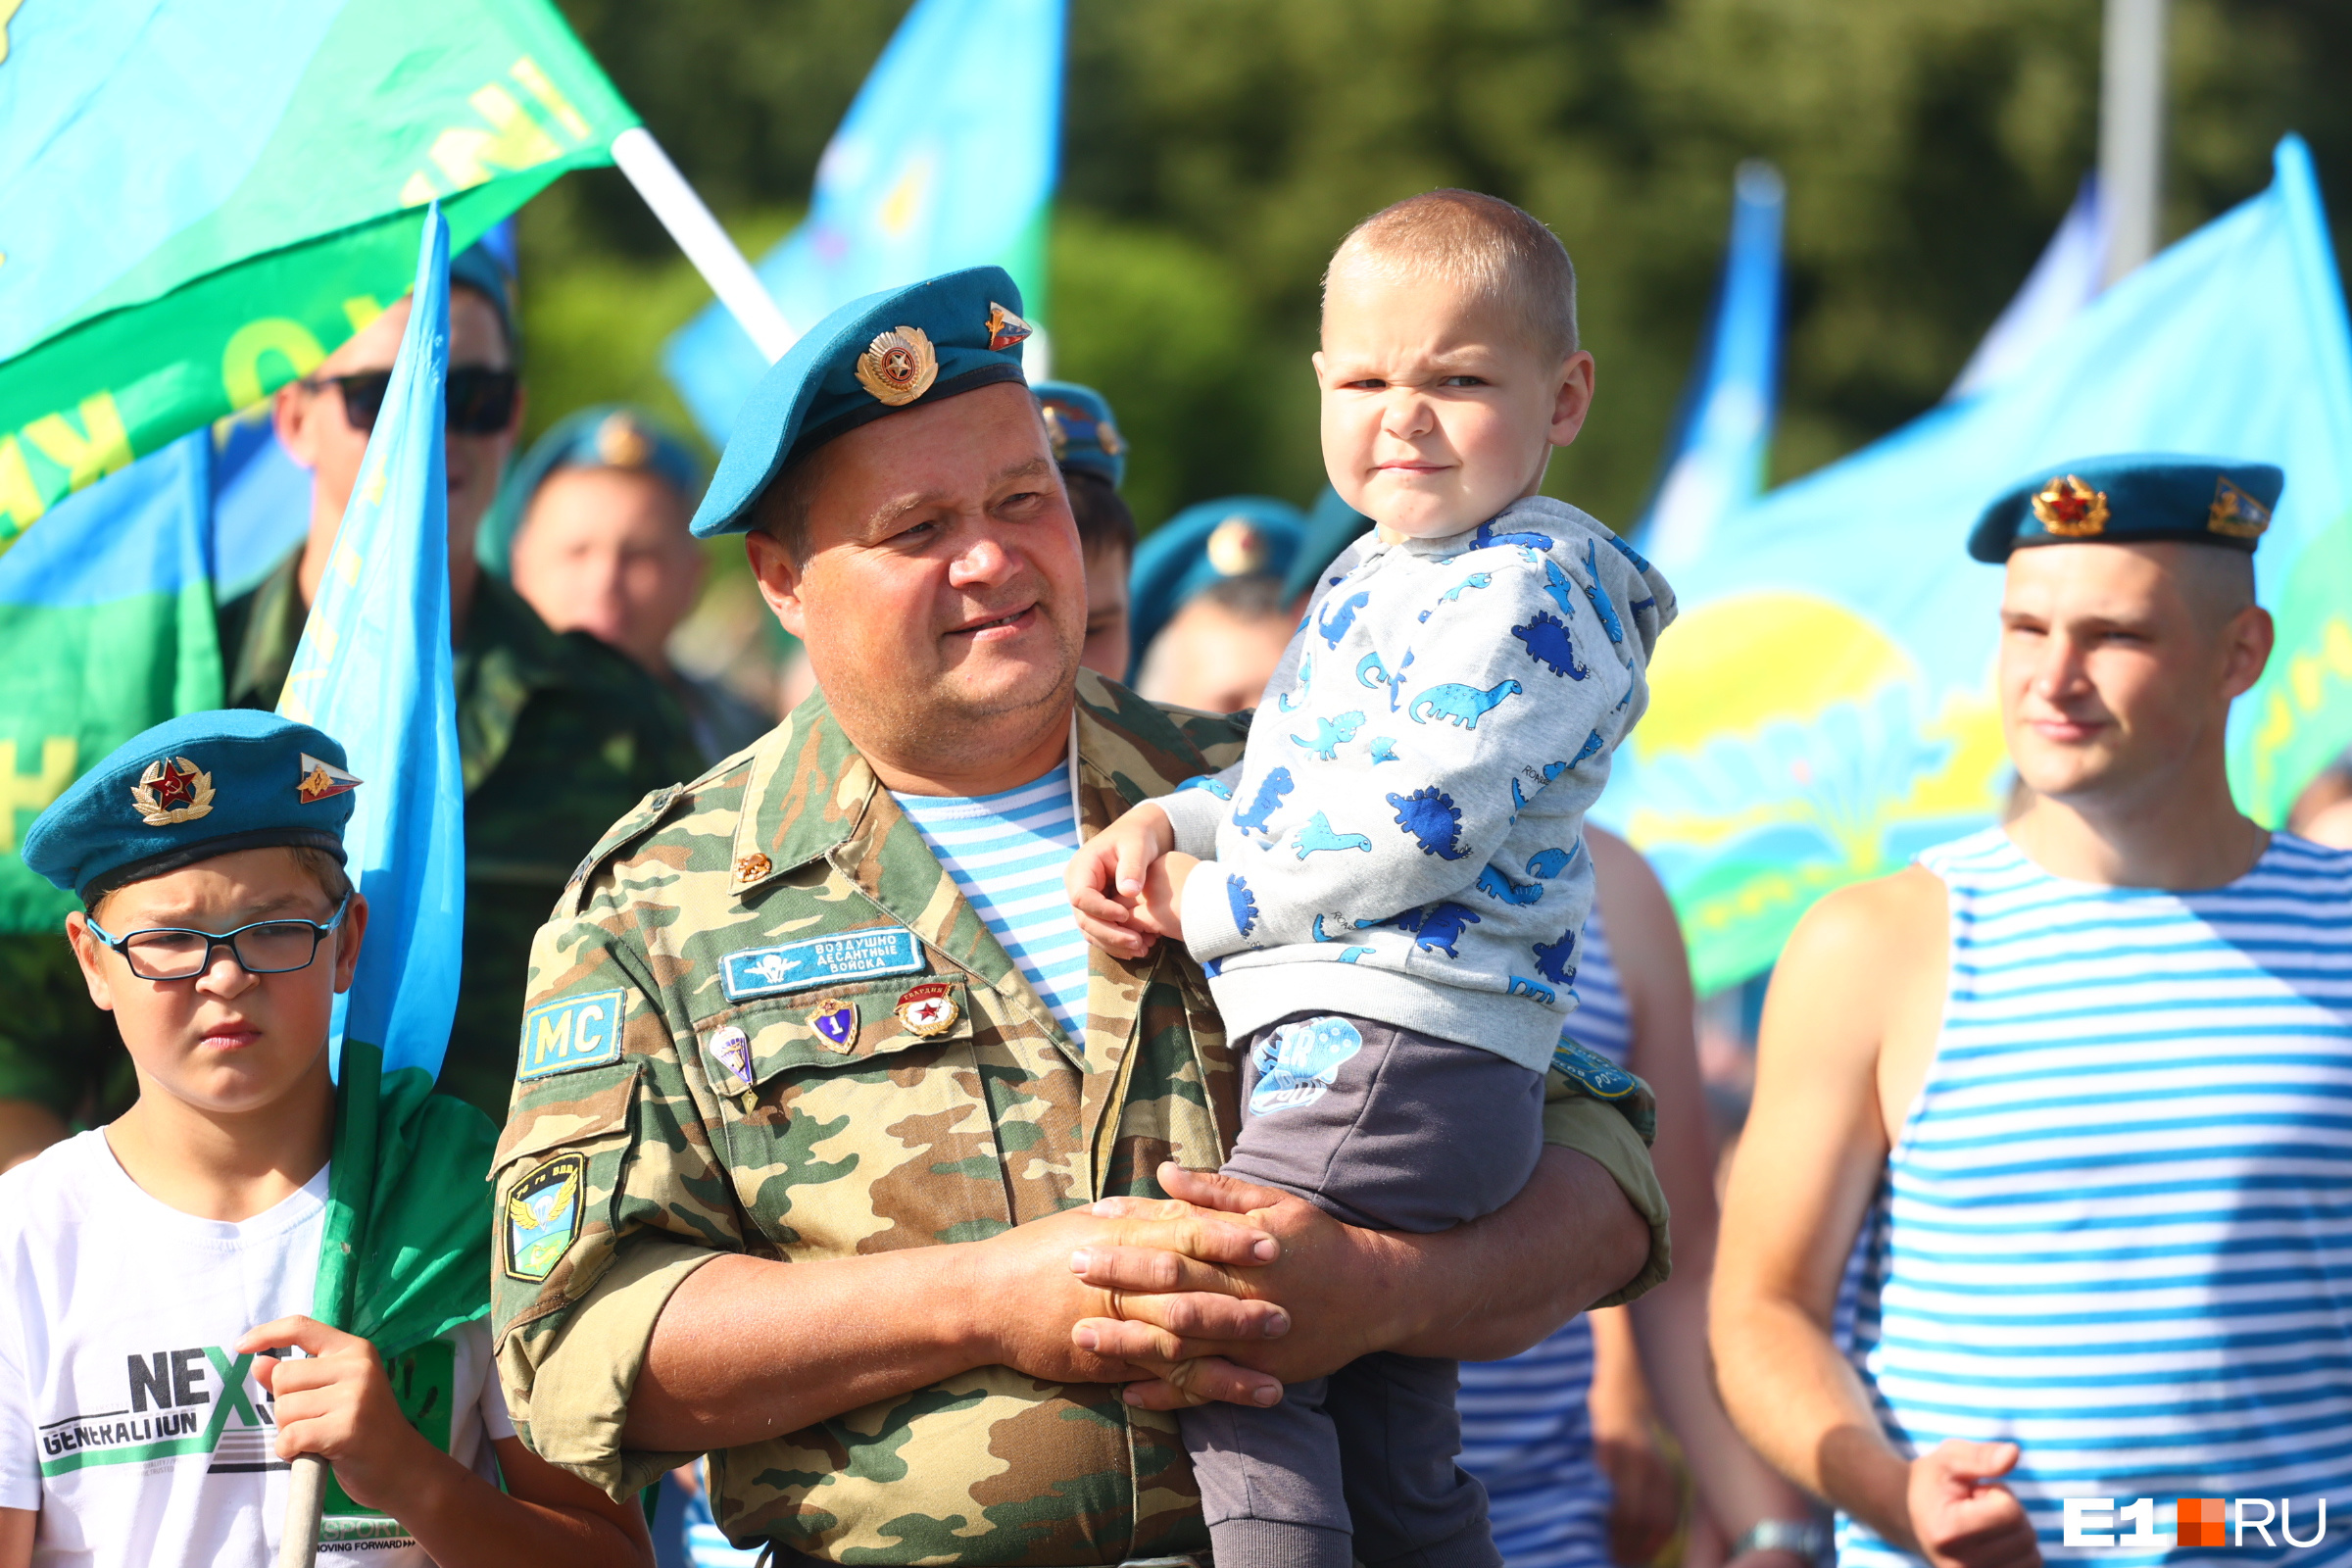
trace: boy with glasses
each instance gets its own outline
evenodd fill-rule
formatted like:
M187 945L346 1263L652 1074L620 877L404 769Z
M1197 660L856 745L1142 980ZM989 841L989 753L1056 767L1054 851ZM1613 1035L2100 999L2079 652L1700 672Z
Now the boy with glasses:
M327 1047L335 995L350 984L368 909L344 873L341 836L360 786L325 734L270 714L232 710L194 713L146 731L91 770L36 820L24 842L26 864L83 901L66 931L92 1001L116 1016L140 1081L131 1109L0 1176L0 1568L53 1560L108 1565L270 1563L284 1526L289 1461L302 1452L325 1456L335 1476L318 1562L399 1568L538 1561L619 1565L651 1561L640 1518L529 1453L514 1437L489 1360L486 1253L428 1277L433 1322L458 1325L383 1362L372 1344L310 1316L328 1208L337 1101ZM441 1157L378 1161L375 1210L359 1230L354 1267L370 1289L410 1264L382 1255L408 1172ZM430 1100L403 1133L428 1128L437 1152L466 1145L487 1165L489 1128L467 1107Z

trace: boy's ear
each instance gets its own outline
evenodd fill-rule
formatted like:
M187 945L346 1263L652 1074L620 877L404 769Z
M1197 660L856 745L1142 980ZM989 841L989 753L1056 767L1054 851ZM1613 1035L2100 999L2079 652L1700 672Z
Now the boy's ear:
M365 897L354 891L341 927L336 934L334 990L338 993L346 992L352 984L368 915L368 907Z
M66 932L93 1004L105 1011L113 1011L111 985L99 957L100 944L88 928L85 915L80 911L71 911L66 918Z
M1594 361L1590 353L1580 349L1565 360L1561 366L1548 436L1551 446L1566 447L1576 439L1589 414L1594 394Z

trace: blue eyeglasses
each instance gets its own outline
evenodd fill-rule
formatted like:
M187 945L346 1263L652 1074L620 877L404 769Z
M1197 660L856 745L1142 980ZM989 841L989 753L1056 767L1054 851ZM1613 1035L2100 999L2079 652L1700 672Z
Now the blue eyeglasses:
M242 968L254 975L293 972L313 963L318 944L342 924L352 897L348 891L324 923L295 918L277 918L257 922L220 934L181 928L143 928L116 938L85 916L85 925L103 944L122 955L136 977L151 981L179 981L196 977L210 968L215 951L225 946Z

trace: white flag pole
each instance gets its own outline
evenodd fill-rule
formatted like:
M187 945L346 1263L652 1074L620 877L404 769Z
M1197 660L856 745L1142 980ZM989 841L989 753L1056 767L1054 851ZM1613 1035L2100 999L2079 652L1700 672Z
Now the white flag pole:
M2099 159L2100 194L2113 216L2105 279L2111 284L2155 255L2159 237L2163 139L2167 9L2165 0L2105 0Z
M745 258L650 132L640 125L616 135L611 147L613 163L628 179L757 347L771 364L780 359L797 336Z

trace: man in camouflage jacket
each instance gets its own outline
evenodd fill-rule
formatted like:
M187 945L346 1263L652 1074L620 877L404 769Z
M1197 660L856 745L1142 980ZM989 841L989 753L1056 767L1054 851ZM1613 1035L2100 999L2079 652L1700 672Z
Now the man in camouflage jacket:
M1202 1550L1208 1539L1169 1409L1189 1396L1257 1400L1376 1348L1477 1358L1515 1351L1595 1298L1637 1295L1665 1273L1665 1210L1639 1136L1618 1109L1555 1074L1544 1160L1521 1199L1480 1222L1431 1237L1353 1231L1299 1200L1209 1176L1236 1126L1235 1067L1200 970L1175 944L1129 963L1093 949L1083 1031L1070 1039L931 853L892 794L981 796L1044 776L1074 751L1082 831L1240 754L1242 723L1158 709L1076 667L1084 620L1084 568L1042 425L1017 376L1018 296L1001 270L981 268L851 306L802 339L741 417L697 531L752 528L752 563L782 620L808 643L823 691L745 756L647 801L592 851L537 940L514 1103L496 1162L495 1317L501 1372L519 1430L537 1451L619 1495L694 1452L710 1451L714 1509L736 1542L774 1541L786 1561L1090 1565Z

